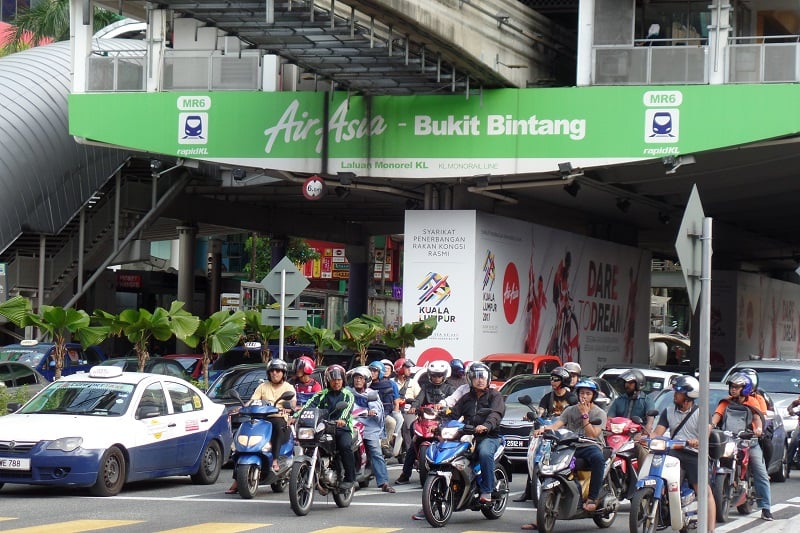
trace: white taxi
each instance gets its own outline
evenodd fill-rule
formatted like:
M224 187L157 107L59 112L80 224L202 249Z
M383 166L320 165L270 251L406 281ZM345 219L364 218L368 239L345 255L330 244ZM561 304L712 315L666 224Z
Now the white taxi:
M124 372L118 367L95 366L88 374L70 375L50 384L15 413L0 417L0 488L6 483L88 487L95 496L110 496L118 494L126 482L167 476L190 475L193 482L199 484L213 484L218 478L222 464L227 461L232 441L231 427L224 406L213 402L197 388L179 378L145 373Z

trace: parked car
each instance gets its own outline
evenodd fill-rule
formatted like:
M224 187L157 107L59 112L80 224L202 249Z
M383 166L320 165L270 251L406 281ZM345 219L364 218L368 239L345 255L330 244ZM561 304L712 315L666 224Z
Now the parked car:
M492 375L491 387L500 389L506 381L512 377L522 374L549 374L551 370L561 365L561 361L559 357L554 355L547 355L520 353L495 353L483 357L481 361L488 365Z
M657 393L662 390L670 388L670 380L674 377L680 376L682 374L657 369L636 367L645 375L645 386L643 391L649 394ZM619 376L628 370L634 367L614 367L603 369L598 375L604 378L615 387L620 394L625 394L624 386L618 380Z
M528 445L533 424L525 418L529 410L519 402L520 396L529 395L534 405L538 405L542 397L552 389L549 373L536 375L518 375L508 380L499 391L505 399L506 410L498 432L506 437L506 457L513 463L523 464L526 460ZM617 396L617 392L607 380L599 378L589 378L596 382L600 390L597 404L606 410Z
M787 440L789 435L787 431L783 417L775 408L775 404L772 396L769 392L765 392L765 398L767 402L768 410L765 416L767 424L772 425L774 433L772 438L773 454L768 467L768 472L773 481L784 482L789 476L788 451ZM710 382L708 395L709 405L709 415L712 415L720 400L729 395L728 386L720 382ZM673 403L673 391L669 389L664 389L654 397L655 408L660 412Z
M167 375L183 379L189 379L190 377L181 363L173 359L162 357L150 357L146 362L144 368L144 372L156 374ZM137 357L121 357L119 358L112 358L103 362L98 366L113 366L121 368L126 372L138 372L139 362Z
M211 401L198 389L185 381L168 376L145 373L127 373L116 367L96 366L86 374L73 374L50 384L15 413L0 417L0 486L10 483L40 485L89 487L92 494L99 496L117 495L127 482L163 477L188 475L196 485L216 483L222 465L228 458L233 443L230 423L224 407Z
M29 398L41 390L49 383L46 377L26 364L15 362L4 362L0 364L0 387L7 392L11 400L16 401L16 396L23 391Z
M52 356L55 345L34 340L24 340L20 343L8 345L0 348L0 361L21 362L33 368L46 377L49 382L55 378L55 361ZM97 346L92 346L84 350L79 343L67 343L62 372L62 376L66 376L80 372L88 372L90 368L104 361L106 357L101 348Z
M202 379L202 363L204 355L202 354L169 354L162 357L174 360L181 364L184 369L191 379L198 380ZM213 362L213 361L209 363L209 369Z
M797 427L797 417L789 415L787 409L789 404L800 396L800 360L763 360L755 360L739 361L732 366L723 377L721 381L725 383L731 374L745 368L750 368L756 371L758 375L758 388L768 392L774 400L776 409L784 420L787 436Z

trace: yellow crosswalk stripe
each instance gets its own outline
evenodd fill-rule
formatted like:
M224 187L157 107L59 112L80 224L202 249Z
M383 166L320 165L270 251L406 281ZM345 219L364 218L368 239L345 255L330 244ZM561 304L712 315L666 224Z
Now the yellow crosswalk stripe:
M393 531L399 531L404 528L398 527L366 527L344 526L338 526L334 527L330 527L323 529L316 529L310 533L390 533Z
M64 522L46 524L46 525L26 527L8 530L4 530L5 533L80 533L90 531L94 531L114 527L136 524L141 523L141 520L76 520Z
M15 520L18 518L14 517L0 517L0 522L4 521Z
M173 529L159 531L158 533L235 533L254 530L266 527L273 525L269 523L230 523L210 522L201 524Z

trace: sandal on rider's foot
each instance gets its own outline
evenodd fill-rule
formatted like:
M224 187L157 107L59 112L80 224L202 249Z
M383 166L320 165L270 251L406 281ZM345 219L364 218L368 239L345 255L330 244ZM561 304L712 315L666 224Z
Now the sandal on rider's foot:
M379 488L380 488L382 492L391 493L396 493L396 490L387 483L383 483Z
M522 526L521 527L522 530L538 530L538 525L534 523L529 523L531 524L525 524Z
M280 465L278 461L276 460L274 460L272 465L272 469L274 472L278 472L280 469Z
M237 494L238 492L238 488L232 488L234 487L227 489L225 492L225 494L231 495L232 494Z
M591 499L587 499L584 503L582 507L584 511L589 512L593 512L597 510L597 504L596 500Z

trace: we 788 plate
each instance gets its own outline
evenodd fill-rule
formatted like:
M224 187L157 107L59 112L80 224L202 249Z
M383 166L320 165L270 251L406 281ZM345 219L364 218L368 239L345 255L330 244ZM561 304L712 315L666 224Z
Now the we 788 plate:
M0 470L30 470L30 458L14 458L0 457Z

